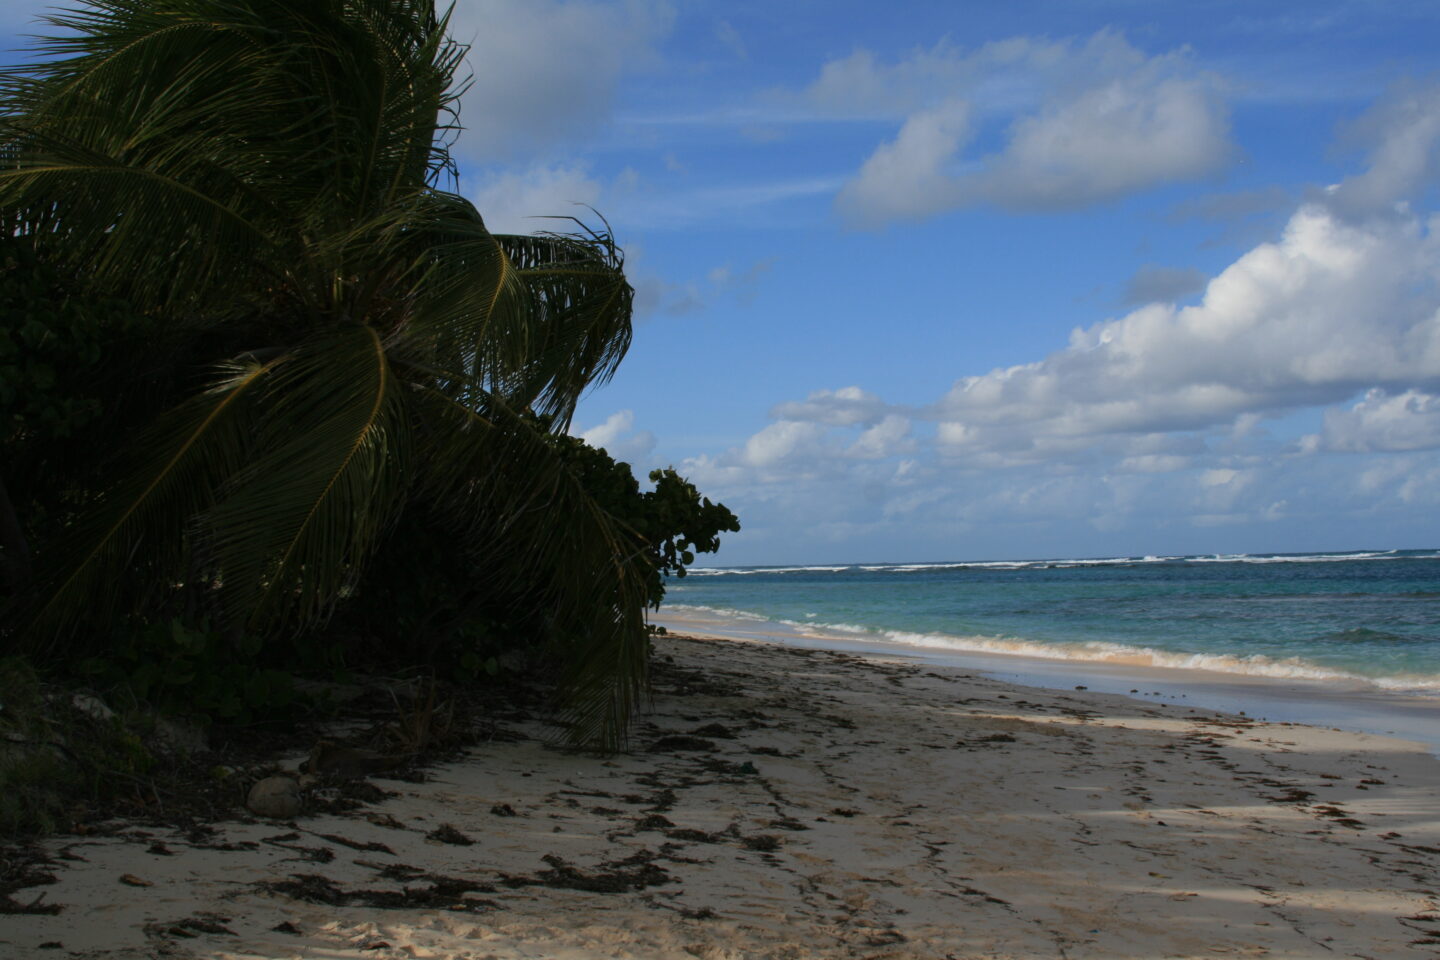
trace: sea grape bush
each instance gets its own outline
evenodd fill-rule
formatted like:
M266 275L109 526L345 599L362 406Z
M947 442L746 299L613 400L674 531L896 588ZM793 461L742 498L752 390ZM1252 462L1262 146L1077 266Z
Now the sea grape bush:
M605 449L593 447L574 436L555 435L553 442L596 501L631 531L635 538L635 548L646 556L650 569L647 591L651 608L658 608L665 594L665 577L685 577L687 567L694 562L696 553L713 553L720 547L720 533L740 531L739 519L727 507L702 496L696 487L670 467L649 472L654 489L642 492L629 463L614 460Z

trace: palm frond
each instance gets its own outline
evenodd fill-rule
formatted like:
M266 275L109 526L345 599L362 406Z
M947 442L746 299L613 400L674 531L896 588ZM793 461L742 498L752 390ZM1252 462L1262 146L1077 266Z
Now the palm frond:
M584 390L608 382L631 345L634 291L623 274L623 258L607 228L603 233L587 229L582 233L499 237L530 291L533 311L544 336L527 370L526 382L515 400L556 418L566 427Z
M317 338L299 349L266 387L264 416L254 429L255 456L228 480L217 503L199 519L223 580L224 606L255 632L273 632L282 627L304 627L322 619L346 587L354 584L374 543L401 507L410 477L410 443L404 392L391 370L378 335L366 326L351 326Z
M486 558L496 589L547 611L550 638L564 662L562 686L574 737L616 744L644 686L646 571L636 560L637 537L600 508L556 451L546 431L567 425L585 388L607 381L630 345L633 293L609 228L527 237L493 236L469 201L439 187L454 165L447 149L463 85L454 82L463 54L429 0L86 0L84 8L49 18L58 35L41 43L41 60L0 72L0 228L23 237L94 294L128 300L155 330L179 331L185 368L165 371L183 384L200 364L231 363L224 379L162 417L67 542L53 547L35 631L36 643L127 608L156 612L156 596L201 578L229 622L256 632L302 631L319 623L354 584L401 511L418 497L450 519L470 551Z
M566 424L586 387L606 383L627 351L632 339L633 290L624 276L622 258L609 233L527 236L490 235L468 201L437 193L426 199L434 214L411 234L418 245L405 284L413 293L406 324L396 341L396 349L414 362L464 374L455 385L473 385L486 395L500 395L514 408L531 408Z
M368 263L333 260L323 240L428 187L451 162L437 136L437 118L454 107L453 75L464 52L443 33L447 22L422 0L326 0L297 5L279 0L173 0L164 4L105 0L50 22L69 31L41 45L51 59L0 72L6 125L0 128L0 209L17 210L57 237L56 249L85 264L93 279L149 307L205 311L236 296L250 304L281 284L312 314L339 316L346 293L334 279L354 277Z
M417 456L430 464L421 490L466 538L474 555L491 573L490 590L501 596L519 596L547 613L551 643L560 662L559 698L569 737L575 742L617 746L624 740L626 724L644 693L648 674L648 639L645 627L646 569L636 549L636 537L596 503L546 438L535 419L521 415L494 397L487 416L482 416L437 391L425 389L415 395L426 423L438 426Z
M64 649L70 630L84 618L107 619L121 610L143 608L152 597L185 576L190 521L213 503L218 487L247 460L258 411L257 399L268 379L289 358L281 357L266 363L235 364L202 395L180 406L138 439L130 465L119 473L122 478L66 537L43 554L37 605L29 620L28 641L34 648ZM142 576L126 575L138 569Z

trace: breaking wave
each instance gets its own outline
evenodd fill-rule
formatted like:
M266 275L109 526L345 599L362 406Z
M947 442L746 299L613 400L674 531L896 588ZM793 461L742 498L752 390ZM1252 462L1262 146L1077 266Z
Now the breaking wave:
M1440 550L1386 550L1299 554L1231 554L1081 558L1004 561L960 561L913 563L718 567L693 567L687 573L691 576L732 576L853 572L897 574L968 569L983 570L1071 569L1087 567L1133 567L1146 565L1234 563L1240 564L1324 563L1399 560L1440 560Z
M666 612L694 612L743 621L749 626L759 621L776 625L781 637L793 630L818 638L829 636L853 642L858 638L880 645L891 644L959 653L979 653L1132 666L1207 671L1279 679L1294 679L1373 687L1389 691L1440 696L1440 676L1417 674L1389 676L1369 676L1317 664L1300 657L1277 658L1260 654L1188 653L1108 642L1048 643L1001 636L970 636L877 629L846 623L827 623L774 620L749 612L698 605L666 604Z

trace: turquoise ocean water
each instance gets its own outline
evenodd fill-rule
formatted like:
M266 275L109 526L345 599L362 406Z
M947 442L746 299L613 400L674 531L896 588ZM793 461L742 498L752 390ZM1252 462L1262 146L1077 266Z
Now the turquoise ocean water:
M662 614L708 613L758 625L769 622L878 647L895 643L949 652L1007 653L1080 661L1203 670L1330 683L1350 688L1440 697L1440 549L1307 554L1142 557L939 563L700 568L669 584Z

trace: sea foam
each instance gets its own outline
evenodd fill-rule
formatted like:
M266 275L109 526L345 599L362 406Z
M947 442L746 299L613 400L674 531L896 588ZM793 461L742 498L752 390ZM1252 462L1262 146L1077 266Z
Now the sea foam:
M747 633L753 634L755 623L777 624L779 640L792 630L818 639L830 636L853 643L859 637L878 646L895 645L961 653L977 653L1130 666L1206 671L1278 679L1303 680L1362 686L1412 694L1440 696L1440 677L1419 675L1372 676L1326 667L1298 657L1276 658L1260 654L1245 655L1181 652L1109 642L1048 643L1010 637L973 635L969 636L877 629L854 624L773 619L752 612L693 604L666 604L666 610L678 613L698 613L745 623Z

